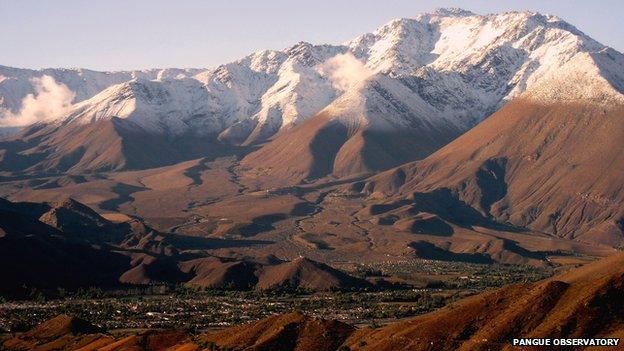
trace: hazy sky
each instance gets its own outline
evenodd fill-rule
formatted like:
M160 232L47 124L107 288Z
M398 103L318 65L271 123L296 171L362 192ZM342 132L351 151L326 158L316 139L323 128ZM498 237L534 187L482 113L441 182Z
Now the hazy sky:
M529 10L558 15L599 41L624 52L623 0L519 0L511 1L355 0L351 1L331 0L251 0L247 1L223 0L0 0L0 65L32 68L51 67L83 67L101 70L113 70L158 67L210 67L233 60L260 49L281 49L302 40L314 43L340 43L363 33L371 31L394 18L409 17L441 7L461 7L477 13L489 13L510 10Z

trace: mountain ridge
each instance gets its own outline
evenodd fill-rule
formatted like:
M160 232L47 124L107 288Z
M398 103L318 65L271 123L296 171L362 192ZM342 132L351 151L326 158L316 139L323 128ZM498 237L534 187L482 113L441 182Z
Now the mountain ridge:
M156 135L170 139L199 138L198 143L252 146L260 145L264 150L252 156L251 168L273 168L270 154L283 143L278 141L301 126L305 121L319 115L337 115L336 107L342 105L359 110L364 95L366 101L357 120L367 120L370 126L385 125L391 133L376 140L392 139L391 135L396 132L415 151L383 162L370 161L388 159L387 147L366 139L353 140L337 164L326 166L331 172L300 169L301 164L279 172L298 173L288 181L297 183L315 173L340 177L388 169L402 163L424 158L476 124L508 102L539 88L551 74L575 62L585 64L587 78L593 85L580 85L565 89L583 89L590 95L596 81L602 80L620 90L624 86L621 70L621 54L597 42L560 18L529 12L508 12L500 14L478 15L455 8L394 20L343 45L317 45L301 42L282 50L267 50L254 53L239 60L208 70L162 70L97 74L90 71L75 71L66 78L61 75L58 83L75 87L75 75L102 75L107 79L91 81L85 77L81 84L90 86L76 93L77 102L54 122L47 122L60 127L45 139L60 139L52 135L78 126L118 118L117 124L128 124L146 139ZM11 75L5 67L0 84L0 105L15 113L17 97L26 93L23 87L30 84L21 71ZM138 169L163 165L149 149L139 157L149 161L140 163L118 163L91 166L89 161L61 168L82 172L103 169ZM383 86L384 94L372 100L369 93L360 94L355 86ZM424 125L434 124L432 141L409 143L428 134L432 128L416 125L403 129L406 122ZM8 148L4 159L20 159L25 157L25 150ZM182 150L174 150L175 157L163 164L188 160L193 156ZM47 148L52 154L65 152L63 146L54 144ZM401 110L411 101L419 103L410 107L409 117L402 116ZM120 149L115 159L136 158ZM64 158L63 154L51 156L41 155L30 159ZM93 136L81 143L94 146L98 143ZM108 86L95 96L94 87ZM552 101L555 97L546 94L540 98ZM45 162L34 169L49 168ZM310 140L304 139L297 142L310 144ZM559 101L564 92L557 91Z
M136 79L148 79L163 82L169 80L178 81L175 77L193 78L207 85L214 99L236 101L228 109L252 109L260 114L254 118L266 121L271 104L253 108L238 99L243 98L249 102L264 100L277 102L270 90L283 90L280 86L295 89L290 96L297 96L297 86L304 83L295 77L304 77L313 81L315 85L328 83L313 68L334 55L350 52L374 72L397 76L410 75L417 69L425 70L416 74L417 78L427 80L427 71L433 69L437 78L444 79L443 72L451 70L470 75L467 65L480 66L479 60L505 59L510 60L507 64L521 65L519 72L540 76L540 67L536 67L536 73L527 69L537 61L542 65L558 65L558 61L564 62L577 51L597 51L607 47L598 43L571 25L554 16L547 16L532 12L509 12L498 14L478 15L464 11L442 9L434 12L390 21L372 33L365 34L342 45L317 45L301 42L281 51L267 50L254 53L234 62L223 65L211 70L181 70L177 69L103 73L109 75L124 74ZM283 126L288 125L293 117L306 118L320 109L313 109L306 112L289 116ZM513 56L514 50L526 50L536 57ZM280 107L282 114L289 115L284 107L293 108L291 102ZM326 86L328 96L339 94L336 90ZM246 80L252 89L246 88L236 80ZM529 79L516 74L517 78L530 84ZM318 100L330 102L315 95L310 101ZM463 39L467 44L456 42L463 35L467 35ZM542 52L553 48L555 54ZM509 100L518 94L512 91ZM3 81L10 81L8 74ZM88 95L78 91L79 96ZM496 67L481 67L492 70ZM470 27L474 33L466 32ZM515 88L525 90L520 85ZM547 67L541 70L553 70Z

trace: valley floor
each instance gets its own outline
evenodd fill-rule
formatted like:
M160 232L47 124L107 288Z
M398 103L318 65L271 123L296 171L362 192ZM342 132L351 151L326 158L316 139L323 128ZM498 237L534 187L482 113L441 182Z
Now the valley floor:
M18 176L6 175L0 178L0 196L13 201L55 201L69 196L93 208L111 221L125 221L131 216L139 217L149 225L163 232L210 239L215 244L202 247L206 253L228 257L235 256L255 257L272 254L287 261L303 256L336 266L356 262L378 263L409 260L417 257L437 260L482 263L493 262L542 266L560 263L584 263L575 256L601 257L615 252L611 247L581 242L523 229L501 226L495 223L463 224L435 213L424 213L422 220L400 221L385 223L393 214L377 214L374 203L344 190L364 177L334 179L326 178L313 183L279 188L264 187L260 178L242 170L235 156L213 159L198 159L155 169L83 175Z

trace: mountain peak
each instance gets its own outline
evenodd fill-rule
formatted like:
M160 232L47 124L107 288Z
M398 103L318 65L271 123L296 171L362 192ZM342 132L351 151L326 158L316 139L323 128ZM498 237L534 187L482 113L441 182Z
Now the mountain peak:
M433 11L433 14L441 16L446 16L463 17L472 16L476 15L476 14L468 10L463 9L456 7L448 7L446 8L438 8Z

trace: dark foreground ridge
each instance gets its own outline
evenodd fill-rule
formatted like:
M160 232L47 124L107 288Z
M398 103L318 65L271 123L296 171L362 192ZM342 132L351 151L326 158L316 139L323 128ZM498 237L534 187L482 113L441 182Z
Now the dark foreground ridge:
M134 218L122 223L111 222L84 205L70 198L52 203L11 202L0 198L0 275L2 279L0 294L15 295L19 296L20 290L36 289L76 288L94 286L102 287L139 286L159 284L183 284L190 287L223 290L294 290L315 291L367 289L373 285L365 280L353 277L328 265L302 257L289 261L280 260L273 256L256 258L219 257L200 250L218 245L229 245L230 241L163 233L157 231ZM18 272L11 267L23 267Z

